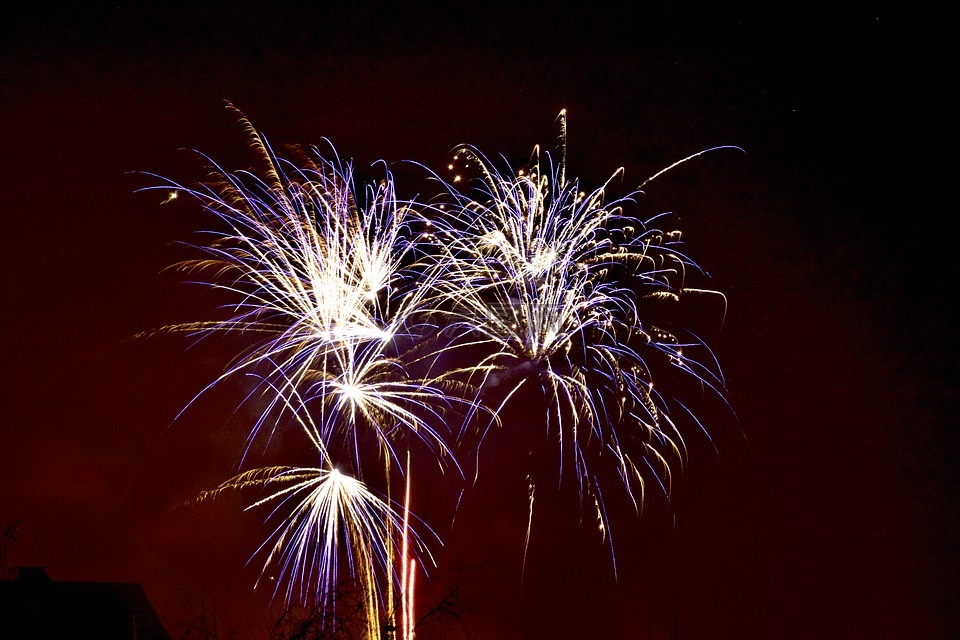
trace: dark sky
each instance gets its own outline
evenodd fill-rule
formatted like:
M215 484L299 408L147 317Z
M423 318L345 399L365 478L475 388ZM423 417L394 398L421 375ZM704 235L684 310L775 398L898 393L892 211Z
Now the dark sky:
M5 384L0 445L0 526L21 521L7 564L45 566L54 579L140 582L174 635L205 611L219 615L219 637L257 638L269 595L252 589L259 565L244 566L262 536L260 514L243 513L238 499L182 509L172 507L231 475L245 426L225 396L212 395L176 423L173 417L225 365L228 343L189 350L181 338L129 341L130 336L169 322L194 320L209 307L202 292L161 271L205 220L197 210L161 208L156 197L135 192L141 170L190 181L200 169L186 149L199 149L233 170L252 162L229 100L273 143L319 144L324 137L365 171L375 161L415 160L439 169L455 145L468 142L521 163L536 144L554 144L559 110L568 110L568 173L599 183L621 166L636 184L682 157L716 145L736 145L746 151L709 153L662 176L646 188L649 208L678 213L689 251L729 299L726 321L707 335L723 366L737 420L718 410L707 417L719 452L693 442L688 473L668 510L657 500L619 535L619 580L614 581L602 545L578 525L579 510L542 486L522 591L520 582L527 489L517 468L491 466L445 539L437 585L465 576L462 622L423 632L475 639L606 638L688 637L700 639L949 638L957 635L957 354L953 241L944 230L935 146L945 103L937 98L935 21L881 11L844 16L799 9L785 13L652 7L477 4L450 9L406 0L389 9L315 3L294 9L241 4L37 3L6 16L0 29L0 174L3 190Z

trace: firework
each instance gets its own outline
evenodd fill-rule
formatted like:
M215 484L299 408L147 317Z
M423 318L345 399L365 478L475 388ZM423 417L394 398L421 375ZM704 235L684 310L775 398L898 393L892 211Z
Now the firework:
M687 286L688 274L704 272L683 252L680 232L661 228L667 218L636 215L641 186L616 199L607 195L620 170L590 191L566 176L566 116L561 113L564 142L561 162L536 149L522 170L501 169L477 148L464 145L457 154L479 168L479 176L462 187L428 170L442 192L427 202L399 200L391 173L358 191L352 165L312 148L281 156L242 118L262 171L227 172L207 157L216 180L191 187L163 180L154 188L196 199L219 223L192 246L204 256L175 265L231 299L225 319L162 327L198 337L236 332L252 341L203 392L236 375L254 380L246 401L258 404L243 456L259 441L269 446L276 430L293 426L317 456L317 467L281 466L244 471L201 498L255 486L268 491L250 506L275 505L270 518L281 519L257 552L266 555L264 570L282 577L284 598L335 607L335 588L346 575L364 594L368 637L379 637L381 621L413 638L414 571L431 557L417 530L430 529L410 512L411 454L460 478L465 454L479 456L482 443L496 435L503 413L525 393L542 398L543 424L555 443L561 479L572 474L582 499L589 498L617 569L604 492L607 481L620 488L639 513L650 480L669 496L676 467L685 464L686 444L675 410L700 425L686 406L654 385L663 367L678 372L722 397L725 385L716 360L698 337L662 326L647 310L700 289ZM530 543L536 477L529 475L526 545ZM395 474L405 481L402 511L389 498ZM378 494L369 479L385 485Z
M347 431L344 440L354 439L359 420L380 427L379 442L389 452L387 430L400 426L443 454L448 448L423 415L440 417L432 401L449 407L451 395L415 380L396 354L409 349L425 330L417 324L436 273L420 268L413 256L415 244L408 227L409 208L397 200L391 174L367 189L367 205L361 208L354 188L352 166L320 157L301 159L300 165L276 156L258 133L250 129L251 147L261 152L266 178L247 172L229 173L210 161L219 180L195 188L169 182L152 188L183 193L199 201L223 223L221 230L204 232L205 243L193 245L207 256L182 262L175 267L195 275L211 275L202 283L231 295L230 317L219 321L187 323L161 328L201 336L217 333L236 333L257 339L208 388L240 373L259 381L251 395L267 402L251 433L251 441L282 413L292 416L323 456L337 426Z
M409 484L401 516L396 507L376 495L357 479L333 469L271 467L244 472L227 481L214 490L202 493L197 500L212 498L224 491L242 489L255 486L272 490L270 494L251 504L248 509L275 502L269 519L278 517L282 520L257 551L267 553L263 576L274 571L281 578L275 582L274 596L284 584L287 603L311 601L333 618L336 614L336 586L340 585L344 577L358 584L365 607L365 622L369 638L380 638L380 615L386 600L393 598L382 591L385 578L389 581L394 560L392 550L394 533L401 530L403 539L402 565L404 588L414 561L409 558L411 552L428 554L420 537L409 531ZM406 626L407 599L403 606Z
M443 432L449 410L464 401L409 370L430 328L423 325L435 271L420 264L415 255L417 233L409 230L409 206L397 200L391 174L357 194L351 164L299 152L297 162L278 156L244 120L263 166L263 173L225 171L208 158L216 180L195 187L164 181L152 188L193 198L220 223L203 234L204 242L190 245L204 255L175 265L212 289L226 292L231 300L226 319L173 325L152 332L181 332L196 337L234 333L253 340L198 396L231 377L242 376L254 381L246 402L255 403L259 412L249 430L244 458L258 439L269 445L276 430L290 425L302 434L321 462L316 469L274 467L243 472L203 498L257 484L267 488L285 486L251 506L273 501L290 513L260 551L270 550L263 569L278 565L287 585L284 599L328 603L338 582L337 558L344 556L368 603L370 621L392 596L394 535L403 535L402 570L408 574L409 519L397 517L389 500L389 484L404 451L421 450L441 467L459 470ZM368 476L386 481L386 496L377 496L362 479ZM368 469L371 436L381 468ZM388 582L386 599L379 583ZM424 552L421 544L410 552Z
M479 149L464 145L456 156L478 167L479 177L465 189L436 175L448 197L434 210L439 263L447 278L439 283L447 329L453 333L448 350L470 348L475 359L442 375L466 379L484 394L477 402L492 402L496 416L527 387L543 392L546 423L558 445L561 477L570 467L582 497L592 498L601 532L612 542L600 484L601 472L611 473L638 510L643 503L645 482L652 477L664 494L669 494L674 466L683 464L686 448L682 433L671 417L671 401L654 387L655 368L666 365L680 371L723 396L723 379L712 355L704 364L686 353L710 350L694 337L681 338L640 315L637 304L674 300L693 290L685 286L686 274L700 268L681 251L680 232L659 229L656 218L644 221L631 214L640 189L607 203L606 190L621 171L616 172L599 188L585 192L576 180L567 180L565 166L535 149L529 164L522 170L501 172ZM491 422L481 435L481 441L490 433ZM534 484L530 485L531 517Z

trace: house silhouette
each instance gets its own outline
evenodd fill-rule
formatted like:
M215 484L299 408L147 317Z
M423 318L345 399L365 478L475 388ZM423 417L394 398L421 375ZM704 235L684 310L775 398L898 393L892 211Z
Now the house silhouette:
M99 640L172 640L140 584L51 580L43 567L21 567L14 570L15 578L0 581L0 638L7 640L45 640L77 638L89 638Z

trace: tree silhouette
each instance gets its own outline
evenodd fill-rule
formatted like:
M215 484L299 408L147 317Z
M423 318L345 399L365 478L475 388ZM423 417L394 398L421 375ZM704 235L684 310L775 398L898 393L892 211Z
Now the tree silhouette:
M17 540L17 533L19 528L20 520L18 519L5 528L3 532L2 538L0 538L0 580L6 579L8 571L7 562L9 551L12 546Z

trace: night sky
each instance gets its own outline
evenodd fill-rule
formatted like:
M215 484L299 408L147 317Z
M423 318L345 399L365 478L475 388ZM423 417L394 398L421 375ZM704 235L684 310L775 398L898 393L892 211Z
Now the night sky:
M534 146L555 147L561 108L568 117L567 173L598 185L620 167L634 185L696 151L726 144L745 150L712 152L677 167L645 187L645 210L676 212L690 253L729 300L722 325L710 308L697 317L723 368L735 416L711 405L703 417L717 449L692 436L689 466L669 505L653 494L641 518L624 517L616 534L618 575L568 487L539 486L529 554L521 586L527 499L520 438L491 445L488 465L450 528L422 604L462 579L456 619L442 616L418 636L474 639L627 638L768 639L957 637L957 384L955 239L944 231L953 211L937 200L943 163L933 152L945 103L937 97L934 24L884 11L843 16L803 10L781 13L658 7L463 4L451 9L406 0L388 8L312 3L286 8L223 3L35 3L5 15L0 31L0 181L2 194L4 382L0 439L0 528L20 521L5 564L45 567L53 579L141 583L174 637L215 613L219 638L264 638L270 592L252 589L261 565L247 562L263 535L262 516L234 497L190 507L177 506L232 475L247 427L233 388L214 392L175 421L174 417L233 356L229 339L192 348L182 336L133 341L132 336L168 323L202 320L212 305L205 291L164 270L209 220L197 208L161 206L158 193L139 193L145 171L187 181L203 177L192 148L235 170L253 163L231 102L275 145L331 143L362 172L377 176L373 163L414 160L439 170L459 143L523 164ZM424 512L443 518L449 496L437 485L416 498ZM417 189L415 173L397 164L397 178Z

